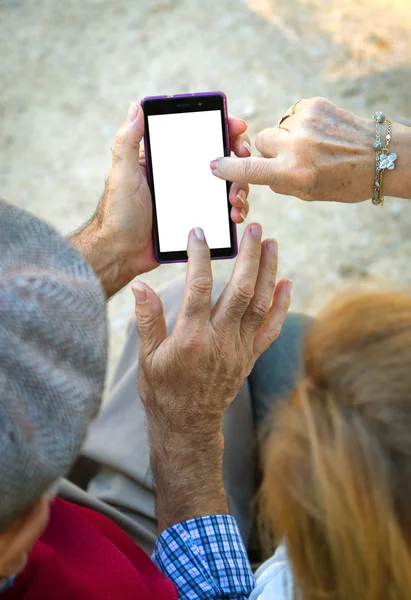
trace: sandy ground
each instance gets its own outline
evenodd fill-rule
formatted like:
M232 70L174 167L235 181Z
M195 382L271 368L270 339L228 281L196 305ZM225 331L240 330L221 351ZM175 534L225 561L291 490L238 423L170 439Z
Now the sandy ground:
M252 136L275 121L297 98L323 95L366 117L381 109L393 119L411 123L411 41L407 29L411 19L411 0L115 0L0 0L0 195L46 219L65 234L78 227L93 211L109 170L114 132L125 116L130 101L146 96L221 89L228 95L230 112L248 120ZM262 221L265 235L278 238L281 250L281 274L295 279L293 309L313 312L346 280L356 282L367 277L380 278L382 286L411 282L410 255L411 202L390 199L382 210L367 203L354 206L308 203L272 194L268 189L252 188L250 219ZM119 353L132 307L132 295L128 289L110 302L111 344L111 369ZM184 271L183 265L164 266L143 278L155 288ZM233 265L228 260L214 264L214 274L227 278Z

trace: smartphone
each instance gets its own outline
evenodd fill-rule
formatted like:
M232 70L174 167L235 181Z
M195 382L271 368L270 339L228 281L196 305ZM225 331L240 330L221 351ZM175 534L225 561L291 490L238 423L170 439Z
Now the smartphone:
M145 149L147 176L152 196L153 208L153 241L156 260L161 263L187 262L187 243L189 231L198 226L204 230L212 259L226 259L235 257L238 253L236 227L230 217L231 206L228 199L230 183L217 178L211 173L210 162L220 156L229 156L230 150L226 95L220 92L203 93L143 98L142 104L145 118Z

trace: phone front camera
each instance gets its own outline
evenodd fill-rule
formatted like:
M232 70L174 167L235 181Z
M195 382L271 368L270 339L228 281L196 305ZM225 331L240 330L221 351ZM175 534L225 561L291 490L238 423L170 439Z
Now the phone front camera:
M201 102L199 102L198 105L200 107L204 104Z

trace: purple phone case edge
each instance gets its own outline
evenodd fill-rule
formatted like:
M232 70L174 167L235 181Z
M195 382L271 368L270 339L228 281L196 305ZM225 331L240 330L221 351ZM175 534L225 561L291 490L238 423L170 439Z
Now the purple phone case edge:
M222 97L224 106L226 134L228 153L229 157L231 153L231 148L228 124L228 111L226 94L220 91L215 92L207 92L191 94L186 94L171 96L164 95L156 96L148 96L143 98L140 103L144 111L144 104L148 101L177 97L182 98L187 97L191 98L195 97L214 96L218 96ZM238 254L238 245L237 224L233 223L233 239L234 251L232 255L223 257L216 257L210 259L212 260L226 260L235 258ZM159 257L159 248L153 235L153 248L156 261L160 264L167 264L186 263L189 259L184 259L168 261L160 260ZM146 173L149 184L152 184L149 172L146 166ZM147 148L147 131L144 132L144 144Z

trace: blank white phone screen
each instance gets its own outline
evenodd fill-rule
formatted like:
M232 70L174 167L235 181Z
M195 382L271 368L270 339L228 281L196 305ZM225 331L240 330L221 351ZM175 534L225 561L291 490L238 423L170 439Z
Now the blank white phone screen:
M186 251L189 231L194 227L201 227L204 231L210 249L231 247L226 182L215 177L210 170L210 161L224 155L224 150L221 115L219 110L148 116L153 176L160 248L160 252Z

